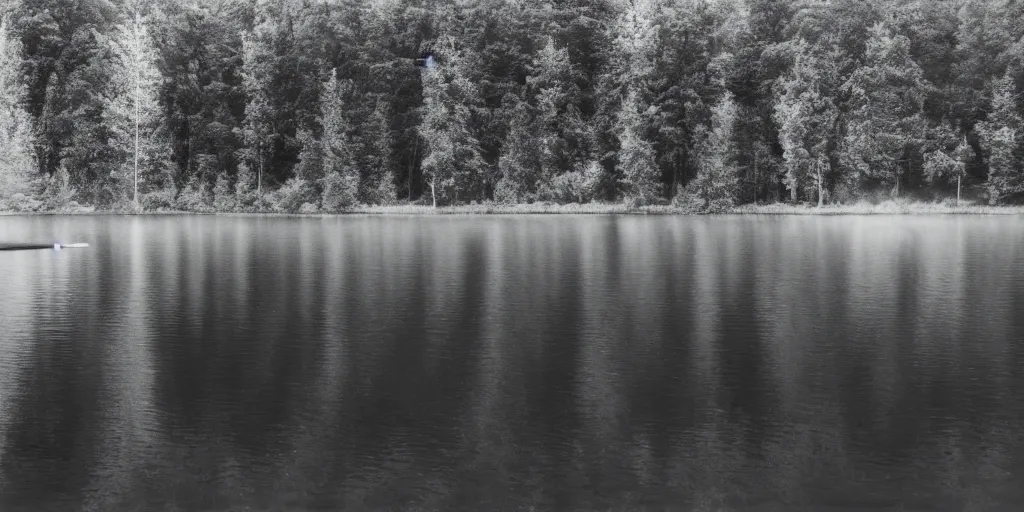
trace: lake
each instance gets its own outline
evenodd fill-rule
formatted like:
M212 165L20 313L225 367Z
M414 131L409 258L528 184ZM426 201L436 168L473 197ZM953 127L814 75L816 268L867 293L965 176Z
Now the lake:
M117 510L1021 510L1024 494L1024 219L1015 216L713 217L637 216L453 216L395 217L99 216L0 216L0 241L89 242L91 248L0 253L0 511Z

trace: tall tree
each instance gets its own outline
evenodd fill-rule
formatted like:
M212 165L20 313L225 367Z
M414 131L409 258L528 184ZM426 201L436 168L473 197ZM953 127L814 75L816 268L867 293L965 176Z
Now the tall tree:
M196 181L212 184L216 176L221 174L234 175L245 162L238 153L245 143L237 129L243 126L247 99L242 82L243 48L242 38L253 25L255 4L248 0L166 0L153 14L152 30L161 54L160 65L165 81L161 96L172 139L173 160L176 165L175 182L178 187ZM253 171L253 190L259 179Z
M1024 192L1024 121L1017 110L1015 86L1009 72L992 84L992 98L990 110L986 120L977 125L983 151L989 167L988 186L990 203L995 204L1016 199Z
M572 63L567 48L559 48L554 38L548 37L535 56L527 80L528 90L536 106L537 124L530 127L540 142L541 159L540 182L546 184L560 174L582 169L593 156L595 140L593 130L584 120L581 108L582 92L578 85L579 75Z
M641 103L635 90L631 87L621 107L619 119L618 134L620 147L617 157L617 163L626 197L637 199L643 204L649 204L661 195L658 169L653 145L645 136L645 111L641 110Z
M702 163L697 175L690 185L691 189L704 201L705 207L714 210L722 210L735 204L738 185L739 169L739 157L735 132L738 116L738 108L731 92L726 92L713 109L711 128L700 144L698 153Z
M164 136L162 117L158 97L162 77L156 66L157 54L148 30L147 21L143 16L138 2L128 2L122 15L122 23L117 26L115 34L110 40L114 70L104 112L104 116L111 130L111 146L115 152L114 163L118 177L131 177L132 187L132 204L139 207L139 183L158 179L158 170L164 166L171 155Z
M96 92L106 90L111 72L106 46L101 43L102 34L108 34L118 14L118 8L108 0L84 0L73 2L61 0L22 0L15 27L22 36L25 72L29 94L27 104L37 130L36 160L43 175L52 176L62 167L69 173L69 182L83 193L83 199L105 204L111 200L107 183L109 155L107 128L103 120L104 98Z
M658 46L658 33L654 22L659 2L655 0L624 0L622 9L609 29L612 42L612 49L602 87L606 92L603 108L608 121L606 133L615 137L607 142L609 149L617 153L616 164L617 181L624 188L622 192L647 204L662 195L655 151L648 134L653 112L649 100L655 53ZM614 118L610 117L612 111L617 111Z
M350 80L338 80L337 71L333 70L329 79L323 86L321 122L323 133L321 144L323 154L322 208L328 211L338 211L356 205L360 184L354 146L349 135L349 120L346 115L347 101L354 86Z
M839 113L835 98L839 73L832 55L820 55L821 49L800 41L794 64L787 76L780 83L781 95L777 102L774 115L779 127L779 137L784 153L785 182L795 202L799 189L808 188L815 190L820 206L825 194L825 169L827 165L829 144L836 130Z
M972 156L972 151L967 142L966 134L961 134L958 138L956 130L951 129L945 122L929 129L929 137L925 144L924 163L925 176L930 183L951 182L956 182L956 203L959 207L961 198L962 182L966 172L966 167Z
M894 194L899 195L901 181L906 176L915 152L919 150L925 139L926 127L923 115L925 84L922 71L910 57L910 42L905 36L895 34L883 22L872 27L867 47L864 65L855 71L842 88L850 95L847 133L844 141L843 154L845 163L864 177L876 179L885 184L894 186Z
M524 203L535 197L538 187L538 182L542 179L543 167L542 147L550 135L545 133L538 137L536 131L537 125L531 108L528 103L513 97L508 102L515 102L508 132L499 157L499 170L501 177L495 188L494 197L498 202L515 203Z
M361 197L364 202L375 204L386 204L395 200L396 196L393 168L393 141L390 124L390 105L385 99L378 99L374 110L367 121L367 125L360 140L361 168L360 177Z
M20 41L14 38L10 31L7 13L0 9L0 208L13 206L8 203L15 194L24 194L29 192L35 165L32 149L33 139L30 117L24 108L26 89L21 80L21 68L22 62Z
M241 131L245 145L241 153L248 164L257 171L257 194L262 193L262 181L265 164L275 136L271 99L276 58L272 50L271 41L274 35L273 20L265 12L252 31L243 36L242 47L242 85L246 94L245 121Z
M726 88L731 48L718 32L729 19L725 7L732 7L731 2L721 3L682 1L662 2L652 20L652 25L658 26L658 43L655 48L654 63L650 83L651 109L649 137L655 145L661 177L670 194L675 194L697 173L701 162L696 150L710 120L711 107Z
M468 78L468 68L473 66L472 55L469 50L460 47L453 36L445 35L440 38L437 45L439 59L436 65L423 71L424 93L424 115L418 131L425 144L426 155L423 161L423 172L428 178L433 204L480 199L484 199L483 176L486 165L482 157L479 141L472 131L470 125L472 108L480 104L478 86Z

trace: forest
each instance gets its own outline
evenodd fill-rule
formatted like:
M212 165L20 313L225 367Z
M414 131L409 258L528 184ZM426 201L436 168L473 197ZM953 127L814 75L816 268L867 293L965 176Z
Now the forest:
M996 205L1024 202L1024 0L0 0L0 211L68 211L80 208L119 211L341 212L359 205L423 204L427 205L622 202L632 205L687 205L703 211L721 211L741 204L787 202L817 205L897 197L925 201L973 201Z

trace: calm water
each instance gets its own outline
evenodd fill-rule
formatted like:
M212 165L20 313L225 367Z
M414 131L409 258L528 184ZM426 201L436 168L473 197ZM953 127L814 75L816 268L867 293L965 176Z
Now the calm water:
M1019 510L1024 501L1024 219L1013 217L391 217L303 218L86 216L82 217L0 217L0 241L89 241L91 249L0 253L0 511L110 510Z

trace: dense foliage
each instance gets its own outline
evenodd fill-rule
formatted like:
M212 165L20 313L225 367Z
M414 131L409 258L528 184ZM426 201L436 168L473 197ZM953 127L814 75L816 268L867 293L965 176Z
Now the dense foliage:
M641 205L672 201L710 210L757 201L806 201L818 204L897 196L929 200L966 197L995 204L1024 201L1024 2L1009 0L81 0L0 0L0 209L31 210L70 207L264 211L342 211L355 205L421 201L427 204L622 201ZM435 56L428 68L412 65L427 50Z

